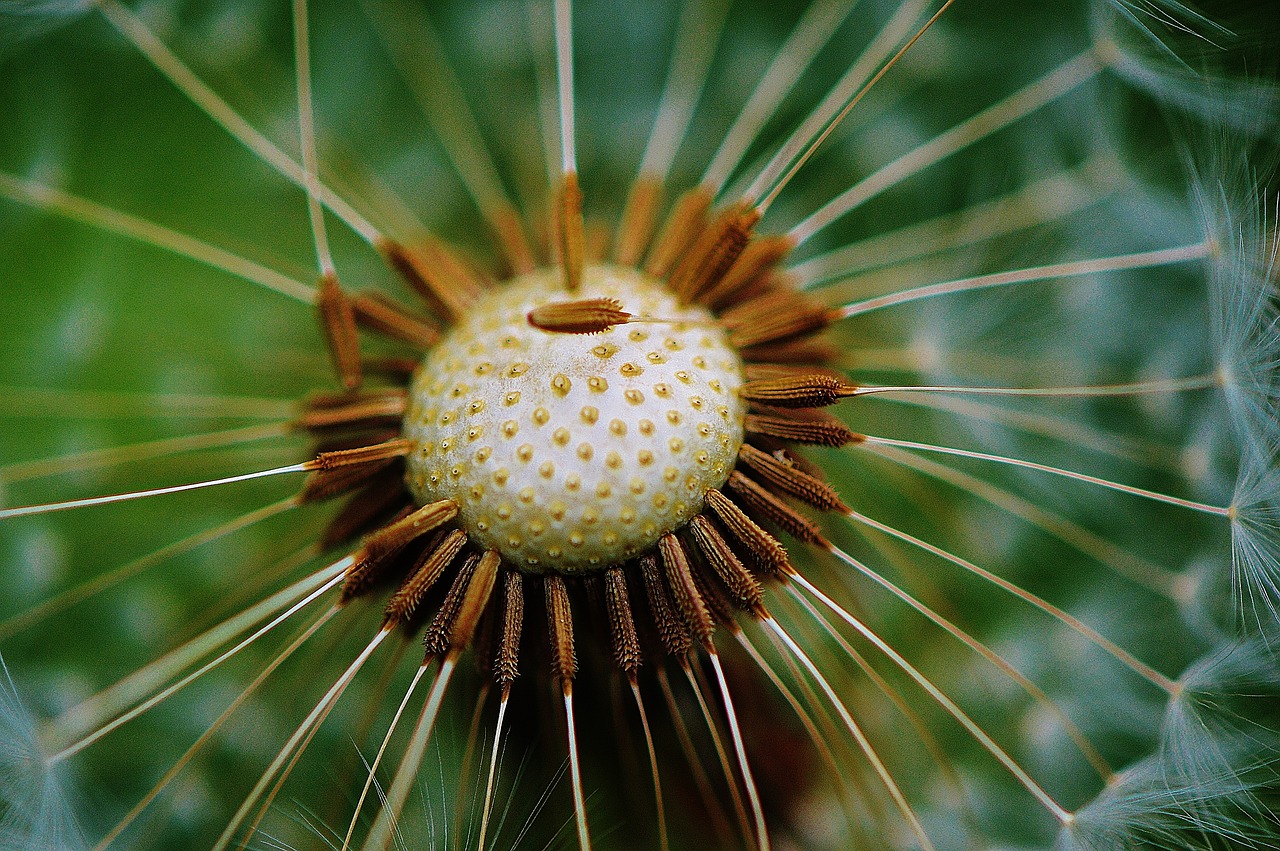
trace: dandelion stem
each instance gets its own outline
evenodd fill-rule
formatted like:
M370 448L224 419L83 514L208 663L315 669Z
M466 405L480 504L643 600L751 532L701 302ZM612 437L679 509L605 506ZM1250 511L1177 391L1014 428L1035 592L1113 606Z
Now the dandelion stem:
M982 657L1021 688L1033 699L1056 718L1087 760L1105 782L1111 778L1113 771L1097 750L1080 729L1047 694L1003 657L907 592L837 546L828 544L827 551L893 595ZM850 519L859 519L850 513Z
M0 643L5 640L56 614L69 608L150 568L193 550L203 545L294 508L299 504L294 496L240 515L222 524L202 531L129 562L79 585L70 588L19 614L0 622Z
M281 664L289 658L338 612L338 608L329 608L302 631L300 635L269 663L264 668L257 676L209 726L184 754L168 769L164 775L112 830L94 847L94 851L105 851L134 820L153 802L226 722Z
M1071 91L1100 72L1103 66L1090 50L1074 57L1044 77L895 160L851 187L792 228L790 234L797 244L802 244L823 228L892 186L1018 120Z
M49 762L53 764L74 755L124 724L152 708L229 659L340 583L344 573L355 561L348 556L254 605L153 664L137 672L114 688L70 711L59 722L73 730L86 725L85 715L91 719L112 703L120 705L136 683L146 683L157 678L175 664L185 664L186 660L195 659L288 604L301 594L305 596L235 646L122 715L50 757Z
M288 759L292 766L295 750L299 755L310 740L313 733L327 717L355 676L372 654L393 629L388 627L380 630L325 694L290 737L255 785L230 821L213 847L215 851L223 851L234 837L244 819ZM251 836L256 830L261 813L248 832Z
M110 23L147 58L152 65L216 123L238 140L257 157L300 188L307 187L304 169L248 122L174 54L139 18L116 0L94 0L98 8ZM371 245L382 240L378 229L350 205L322 184L319 188L319 194L325 205Z
M705 810L709 815L720 847L728 847L733 844L728 818L722 807L694 745L693 740L671 685L665 666L658 665L655 669L655 674L667 706L667 710L694 782L698 790Z
M813 59L857 5L859 0L813 0L766 70L715 153L700 182L715 195L721 191L765 123L773 114Z
M1041 788L998 744L931 681L921 673L890 645L864 624L801 575L793 573L789 577L807 591L883 653L919 685L949 714L958 722L1038 800L1061 824L1069 823L1072 816ZM795 588L788 588L797 599L802 599ZM824 618L818 618L820 623L827 623Z
M791 166L760 200L756 207L762 212L767 209L826 139L879 80L897 63L952 5L956 0L946 0L942 7L920 27L917 31L899 50L841 109L799 156ZM794 230L790 235L797 245L803 241L803 235L798 235Z
M253 442L287 435L292 429L292 420L214 432L166 438L119 447L107 447L55 457L0 466L0 483L9 484L67 472L80 472L101 467L157 458L188 452Z
M96 228L117 234L195 261L301 302L311 304L316 300L316 288L211 244L152 222L59 190L0 172L0 195Z
M510 687L508 683L503 689L500 699L496 727L491 751L478 839L476 847L480 851L484 849L492 809L495 781L498 769L500 751L503 740L502 736L505 728L506 715L510 696Z
M818 106L792 134L744 192L744 198L761 198L795 160L826 127L892 52L895 46L910 32L910 28L927 4L927 0L912 0L898 7L895 13Z
M722 666L717 653L709 651L708 656L715 672L737 758L739 767L751 806L756 828L757 846L761 851L768 851L771 847L762 803L752 775L736 713Z
M1164 503L1216 516L1229 517L1232 509L1180 498L1049 465L998 455L911 441L864 435L862 445L881 445L916 451L931 452L1010 465L1053 474Z
M571 786L574 803L574 817L576 826L579 851L591 851L591 844L581 770L579 751L574 714L572 681L567 679L562 682L563 703L566 717Z
M727 752L705 694L706 684L701 675L701 671L686 660L682 660L682 669L688 681L707 728L723 774L729 789L730 796L742 835L749 839L752 834L750 819L732 770Z
M670 845L666 817L665 805L662 792L657 754L647 713L637 680L632 676L629 681L630 688L634 698L639 716L649 759L656 806L656 825L659 837L659 844L661 851L669 851Z
M65 418L120 418L171 417L213 419L278 419L296 414L295 403L285 400L182 394L125 393L0 386L0 413L6 416Z
M1098 201L1119 184L1123 172L1111 151L1094 156L1076 169L1059 171L1002 196L939 217L859 240L789 267L788 273L796 276L800 289L820 288L867 270L898 267L907 261L971 245L1067 217Z
M898 305L936 296L1003 286L1107 272L1148 268L1200 259L1207 257L1212 247L1208 241L1179 247L1112 257L1069 262L989 274L918 287L847 304L835 309L839 318L847 318Z
M324 215L319 198L319 171L314 122L314 106L311 77L309 31L308 0L292 0L292 8L294 28L295 68L304 187L319 270L321 277L334 275L334 266L325 228Z
M833 779L842 778L847 772L840 768L829 744L820 732L812 715L792 690L786 684L741 629L734 629L731 634L745 650L754 663L766 676L788 704L805 730L811 742ZM848 792L842 784L838 784L842 806L849 826L854 826L858 820L853 816L853 810L848 799Z
M447 687L457 664L458 651L450 650L442 661L401 763L396 773L381 810L363 846L364 851L384 851L390 846L396 831L395 824L417 780L417 776L439 713Z
M1177 692L1177 686L1172 680L1156 671L1080 620L1042 598L987 570L942 548L852 510L845 515L850 519L870 527L926 551L994 584L1054 618L1084 637L1118 661L1162 690L1171 694Z
M765 616L761 621L773 636L796 658L815 680L839 715L888 793L903 816L924 851L933 851L934 847L913 809L864 732L854 719L837 693L816 665L774 618Z
M309 469L307 461L271 469L206 481L125 493L30 506L0 509L0 520L121 502L236 483L285 474L305 472Z
M647 142L639 172L665 181L679 147L685 136L707 78L708 73L730 5L729 0L712 0L708 3L691 3L683 5L678 24L667 77L652 131Z
M853 397L891 393L945 393L1023 397L1055 397L1059 398L1127 396L1173 393L1211 388L1220 385L1220 377L1215 374L1106 385L1090 385L1051 387L1000 387L933 385L860 385L846 395Z
M392 718L385 735L372 763L366 765L367 776L354 809L351 821L342 843L342 851L349 848L363 804L375 780L377 770L386 751L405 709L423 677L429 668L430 662L424 662L418 668L405 694ZM479 847L483 847L482 841Z
M447 155L478 208L498 237L512 267L518 273L533 271L534 261L522 225L509 214L514 209L476 119L424 5L403 0L363 0L364 7L390 57L422 112L438 135Z

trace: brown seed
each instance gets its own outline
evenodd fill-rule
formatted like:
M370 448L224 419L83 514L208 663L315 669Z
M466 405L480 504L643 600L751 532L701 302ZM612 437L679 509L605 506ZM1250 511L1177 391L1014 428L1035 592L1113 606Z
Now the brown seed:
M738 602L748 609L754 609L762 603L762 590L758 582L745 567L711 520L703 515L698 515L691 520L690 527L694 538L707 562Z
M486 550L481 556L468 583L466 594L454 620L449 640L449 647L455 651L461 651L473 641L478 625L489 604L501 562L499 554L493 550Z
M362 292L353 297L351 301L357 323L366 328L424 350L434 346L440 338L440 330L426 320L413 315L410 310L378 292Z
M493 666L495 681L507 689L518 675L518 659L522 632L524 605L523 576L519 571L509 570L504 573L504 604L502 629Z
M395 513L403 506L407 512L410 497L403 484L403 472L396 467L375 475L360 491L351 498L326 526L320 540L321 547L326 550L334 548L353 539Z
M754 413L750 413L745 417L744 426L747 432L801 443L837 447L861 441L862 436L854 432L839 420L824 412L811 409L801 409L789 410L770 408Z
M544 579L549 635L551 644L553 675L559 679L563 688L568 689L577 672L577 665L575 653L572 616L568 592L562 576L548 573Z
M620 265L635 266L643 256L650 243L656 223L663 192L663 182L661 178L648 174L640 174L630 187L618 227L613 260Z
M706 187L698 186L683 193L675 203L652 247L644 271L650 276L656 278L665 277L677 261L704 230L707 225L707 214L713 201L713 193Z
M727 485L744 505L753 512L780 527L789 534L804 542L828 546L817 525L797 512L776 496L735 470L731 475Z
M641 664L642 655L627 588L626 578L622 568L616 566L608 569L605 574L605 598L612 638L614 659L620 670L632 677Z
M511 272L516 275L525 275L535 270L536 264L531 247L526 234L523 219L513 205L505 200L489 207L486 214L499 244L502 248Z
M672 271L669 284L682 303L690 303L700 294L718 283L746 248L751 237L751 231L761 216L758 209L740 202L724 210L698 238Z
M461 264L439 245L431 242L412 249L390 240L384 240L377 245L390 264L408 285L420 295L436 315L448 323L455 323L466 313L477 292L474 282L463 279Z
M360 362L358 333L352 304L343 292L335 275L330 272L321 276L317 296L317 306L321 324L334 366L344 387L350 391L358 388L362 380Z
M718 308L735 300L762 277L770 274L772 270L795 246L794 239L785 235L768 235L757 238L748 244L734 263L713 286L708 287L698 298L699 302L714 308Z
M586 334L600 333L620 324L626 323L632 315L622 309L621 302L613 298L593 298L576 301L543 305L527 313L528 324L545 331L559 333Z
M665 574L677 607L689 627L693 637L704 647L711 648L714 625L705 603L694 582L689 558L682 544L674 534L668 533L659 540L659 550L665 570Z
M579 187L576 172L566 172L563 176L559 193L557 233L559 240L560 257L565 289L572 294L580 288L585 256L585 238L582 205L582 193Z
M759 379L749 381L741 387L740 392L743 397L751 401L786 408L807 408L827 406L852 395L858 388L835 377L820 373L806 374Z
M306 470L329 471L369 464L376 464L407 455L411 450L411 444L408 440L397 438L390 441L349 449L323 452L304 464Z
M760 572L771 575L792 573L793 569L783 546L771 535L752 520L730 499L718 490L712 489L706 493L706 502L733 538L750 556L754 567Z
M404 623L411 619L424 597L436 583L449 565L467 543L466 535L460 530L453 530L428 546L418 558L406 579L392 596L384 611L385 623Z
M466 558L456 574L440 606L436 611L423 637L423 644L427 657L434 657L444 654L451 646L449 638L453 630L453 625L461 607L471 578L480 559L479 555L473 553Z
M816 333L824 329L838 317L838 313L826 307L794 294L778 294L774 293L746 302L722 315L721 319L728 328L731 342L740 349L779 342Z
M305 410L295 421L298 427L314 432L334 428L367 428L389 423L397 424L407 408L407 393L401 390L345 398L342 402L330 404L331 400L321 397L309 400Z
M674 609L662 570L656 558L651 555L644 555L639 560L647 598L652 616L662 644L668 654L678 658L683 658L690 648L692 643L687 625Z
M825 482L791 464L748 444L743 444L739 453L739 459L746 468L775 489L791 495L820 510L847 513L849 510L832 487Z
M822 364L834 361L840 356L840 351L829 340L806 337L776 343L757 345L741 350L740 353L744 360L750 362L801 364Z

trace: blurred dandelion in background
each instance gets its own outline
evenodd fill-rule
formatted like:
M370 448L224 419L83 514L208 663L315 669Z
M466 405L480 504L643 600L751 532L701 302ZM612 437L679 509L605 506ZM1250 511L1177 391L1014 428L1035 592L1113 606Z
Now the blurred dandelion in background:
M7 591L0 606L0 838L5 848L924 848L1277 848L1280 591L1276 141L1280 136L1274 10L1237 2L1203 13L1177 2L1096 2L1023 7L976 1L638 4L528 0L209 3L13 0L0 7L0 308L0 550Z

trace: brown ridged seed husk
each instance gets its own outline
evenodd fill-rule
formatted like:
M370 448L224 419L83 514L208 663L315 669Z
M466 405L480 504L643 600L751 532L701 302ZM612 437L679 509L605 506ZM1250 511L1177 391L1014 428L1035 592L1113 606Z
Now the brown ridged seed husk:
M333 469L319 470L309 475L297 497L299 504L307 504L327 500L351 491L363 485L394 462L393 457L377 461Z
M743 397L751 401L779 407L792 408L808 408L828 406L852 394L856 387L830 375L819 373L806 374L750 380L741 387L740 392Z
M331 272L321 276L318 289L316 305L334 366L344 387L351 392L361 385L362 378L359 349L359 338L352 304L340 287L337 278Z
M501 563L500 555L495 550L486 550L480 557L471 576L460 608L454 620L449 639L449 647L455 651L461 651L472 642L480 622L489 605Z
M729 329L730 340L739 349L784 341L792 338L814 334L828 327L838 314L828 308L797 295L788 293L768 295L745 303L740 307L725 313L721 318Z
M706 493L706 502L736 542L749 554L754 567L759 571L768 575L792 573L793 569L784 547L776 539L747 516L738 505L718 490L712 489Z
M524 606L523 576L519 571L509 570L504 573L504 602L502 627L493 666L494 680L506 689L518 676L518 662L523 623Z
M641 664L642 653L629 598L625 574L621 568L615 566L606 570L604 579L606 604L613 643L613 655L618 668L632 677Z
M566 689L576 675L577 668L571 607L567 588L562 577L554 574L549 574L544 577L549 636L551 644L553 673L561 682Z
M713 201L712 191L699 185L687 191L678 198L653 245L644 270L647 275L656 278L666 277L676 262L697 239L707 226L707 215Z
M557 208L560 258L565 289L572 294L580 288L585 259L585 229L582 207L582 195L575 172L567 172L562 177Z
M428 657L443 655L451 646L450 638L455 620L460 610L472 576L480 559L479 555L473 553L466 558L456 574L423 637L423 646Z
M414 315L408 308L377 292L365 292L355 295L351 300L357 324L366 328L424 350L434 346L440 338L440 331L430 322Z
M775 524L794 537L805 542L826 545L819 526L797 512L776 496L739 472L735 471L730 476L727 485L747 508Z
M810 409L797 409L787 410L772 408L747 414L743 421L746 432L800 443L836 447L858 442L861 437L838 419L821 411Z
M761 277L768 274L794 247L794 240L784 235L765 235L751 241L732 265L717 281L698 297L698 301L711 307L718 308L732 301Z
M505 200L490 207L486 213L511 271L515 275L522 275L535 271L536 263L531 246L525 231L523 219L513 205Z
M384 240L379 247L387 261L408 285L418 293L437 316L447 323L455 323L466 313L474 296L472 284L459 281L454 264L444 251L433 245L411 249L391 240Z
M540 306L526 314L529 324L544 331L559 333L584 334L600 333L620 324L626 323L633 315L622 309L622 303L613 297L585 299L571 302L554 303Z
M690 522L690 528L699 548L707 562L737 601L747 609L754 609L763 603L763 593L759 583L745 567L711 520L699 514Z
M409 496L403 485L402 470L394 468L376 475L348 501L326 526L320 540L321 547L327 550L349 541L369 529L380 520L408 502ZM410 510L406 505L404 513Z
M454 519L458 512L458 505L452 500L444 499L416 509L404 517L387 525L367 537L362 547L368 558L373 559L383 558L398 551L414 540L427 533Z
M751 238L751 232L760 217L758 209L738 202L722 212L703 233L673 271L669 285L683 303L690 303L699 295L717 284L745 250Z
M640 174L630 187L619 224L613 259L618 265L635 266L643 256L650 243L656 223L663 192L663 179L650 174Z
M683 545L674 534L668 533L659 540L659 550L664 567L667 581L671 589L676 605L690 629L694 639L704 647L711 647L714 624L693 578L691 564Z
M335 428L358 428L374 426L385 423L398 423L407 408L407 395L403 390L390 393L381 393L351 399L341 404L319 404L311 401L296 421L297 426L312 432Z
M662 644L668 655L681 659L693 645L688 627L683 618L675 611L662 569L659 564L658 559L651 555L644 555L639 560L647 598L652 616Z
M308 470L330 471L385 462L407 455L412 450L409 440L398 438L393 440L367 446L324 452L305 465Z
M404 623L412 618L427 593L434 587L449 565L467 543L467 536L460 530L453 530L424 550L406 579L392 596L383 612L387 623Z
M775 489L790 495L819 510L847 513L848 509L834 489L824 481L749 444L743 444L739 453L739 459L743 466Z
M740 354L745 361L756 363L796 364L817 365L835 361L840 355L839 349L827 339L809 337L770 344L762 344L741 350Z

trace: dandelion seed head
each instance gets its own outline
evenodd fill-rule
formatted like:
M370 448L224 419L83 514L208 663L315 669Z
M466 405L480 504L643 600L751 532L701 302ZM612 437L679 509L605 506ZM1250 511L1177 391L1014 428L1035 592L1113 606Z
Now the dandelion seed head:
M407 479L421 505L448 498L459 504L463 527L480 544L497 550L513 565L532 572L601 570L649 550L661 536L686 524L700 510L706 490L724 485L742 443L744 407L737 391L742 382L741 364L722 329L711 326L705 309L682 307L666 289L633 271L590 266L580 291L588 298L617 298L636 316L660 317L663 323L626 323L595 334L562 334L529 326L528 311L563 296L554 272L536 273L479 302L430 354L416 377L404 433L413 441Z

